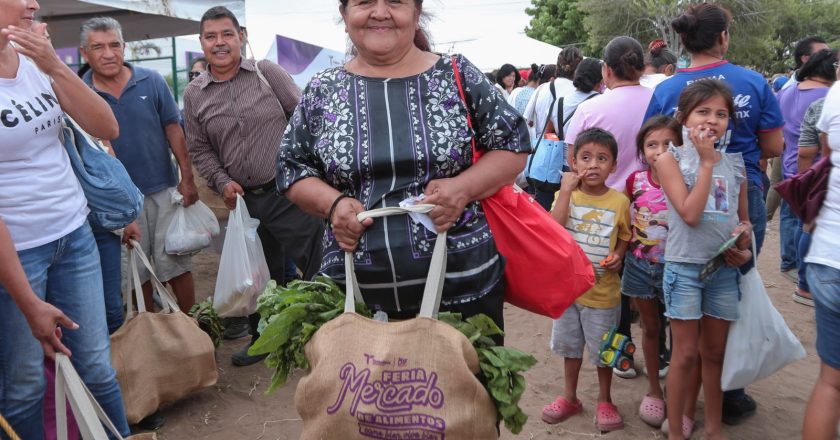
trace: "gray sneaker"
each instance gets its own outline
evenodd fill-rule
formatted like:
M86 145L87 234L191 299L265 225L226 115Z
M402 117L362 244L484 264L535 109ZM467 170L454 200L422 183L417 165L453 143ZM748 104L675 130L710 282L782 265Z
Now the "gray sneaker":
M226 318L222 320L225 327L225 330L223 334L223 338L228 340L237 339L250 335L250 325L248 317L235 317L231 318Z

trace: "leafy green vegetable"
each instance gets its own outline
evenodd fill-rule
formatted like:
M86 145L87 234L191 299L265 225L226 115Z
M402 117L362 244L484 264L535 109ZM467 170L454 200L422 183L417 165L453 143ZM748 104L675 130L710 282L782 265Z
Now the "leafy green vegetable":
M507 429L516 434L520 433L528 418L518 404L525 390L525 379L522 373L535 365L537 361L533 356L511 347L497 346L491 337L504 334L501 330L489 316L481 314L462 320L461 314L445 312L440 312L438 319L451 325L463 333L473 344L478 354L481 373L479 377L496 405L498 416L504 423Z
M271 393L286 382L290 373L296 368L308 369L309 365L305 355L304 348L317 330L325 323L344 312L345 293L331 280L325 277L318 277L313 282L296 280L288 283L285 287L277 285L276 281L270 281L257 303L257 309L261 316L258 328L260 336L249 350L249 355L268 354L265 362L268 367L274 370L271 383L266 393ZM364 316L371 317L371 313L365 304L356 302L356 312Z
M215 348L221 346L225 329L222 321L213 307L212 297L204 300L204 301L194 304L189 311L189 315L195 319L202 330L210 336Z
M311 282L293 281L283 288L271 280L258 301L258 311L261 316L259 327L260 337L249 350L249 354L269 354L265 362L274 372L267 394L286 383L289 375L295 368L310 369L305 356L304 347L323 324L344 312L344 293L329 278L321 277ZM525 380L522 374L537 362L534 357L511 347L497 346L492 337L504 335L493 320L485 315L477 315L462 321L462 314L441 312L438 319L456 328L468 338L477 351L481 372L478 376L490 395L497 409L498 416L512 433L519 434L528 418L518 405L525 389ZM356 302L356 312L370 318L371 313L366 305Z

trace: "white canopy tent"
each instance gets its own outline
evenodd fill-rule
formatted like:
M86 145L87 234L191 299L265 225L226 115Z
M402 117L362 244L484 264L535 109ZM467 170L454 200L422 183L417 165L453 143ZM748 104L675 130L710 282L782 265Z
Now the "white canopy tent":
M555 64L561 48L531 38L521 33L510 33L502 34L490 33L489 35L479 38L446 42L436 42L434 49L439 52L450 53L461 53L480 69L487 72L497 69L503 64L508 63L520 68L529 68L532 63L541 64Z
M87 19L97 16L109 16L116 19L122 24L125 41L132 41L192 34L198 33L198 22L205 11L211 7L220 5L229 8L244 26L245 17L245 0L39 0L41 8L38 17L48 24L53 44L57 47L78 47L80 35L80 25Z

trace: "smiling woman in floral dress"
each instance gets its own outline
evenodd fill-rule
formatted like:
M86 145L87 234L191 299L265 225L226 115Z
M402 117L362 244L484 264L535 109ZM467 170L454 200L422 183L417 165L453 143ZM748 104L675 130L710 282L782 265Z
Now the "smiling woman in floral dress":
M522 168L530 146L525 122L476 67L462 56L454 56L466 96L466 103L459 98L451 56L432 53L421 26L422 0L341 0L339 10L354 48L354 57L344 65L317 73L306 88L277 155L278 188L307 212L327 219L330 225L325 234L322 272L339 280L344 278L344 251L354 251L354 262L364 301L375 310L384 310L391 318L409 318L417 314L436 234L404 215L360 223L355 215L366 210L397 205L403 200L420 194L437 207L429 213L437 231L448 231L447 277L441 307L468 315L485 312L501 326L505 268L478 200L490 196L506 183L511 183ZM473 165L471 138L487 153ZM467 113L473 120L474 130L468 129Z

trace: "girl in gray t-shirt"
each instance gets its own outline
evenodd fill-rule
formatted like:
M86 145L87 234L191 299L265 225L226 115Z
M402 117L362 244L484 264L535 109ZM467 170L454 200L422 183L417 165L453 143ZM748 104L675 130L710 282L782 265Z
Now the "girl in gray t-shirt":
M673 356L667 380L667 400L668 428L689 438L694 422L693 403L697 399L695 382L699 360L702 364L702 377L705 402L706 437L715 438L720 435L722 395L720 378L726 338L730 322L738 318L738 268L751 259L745 165L740 154L729 154L715 149L716 143L727 134L730 120L735 114L732 95L727 85L717 80L699 80L686 87L680 95L676 118L683 127L684 147L671 147L657 159L654 165L668 201L669 211L669 230L666 247L663 286L667 315L671 320L673 339ZM722 244L734 235L740 235L737 244L723 253L725 264L707 276L699 277L705 263L715 255ZM701 357L698 347L705 347Z

